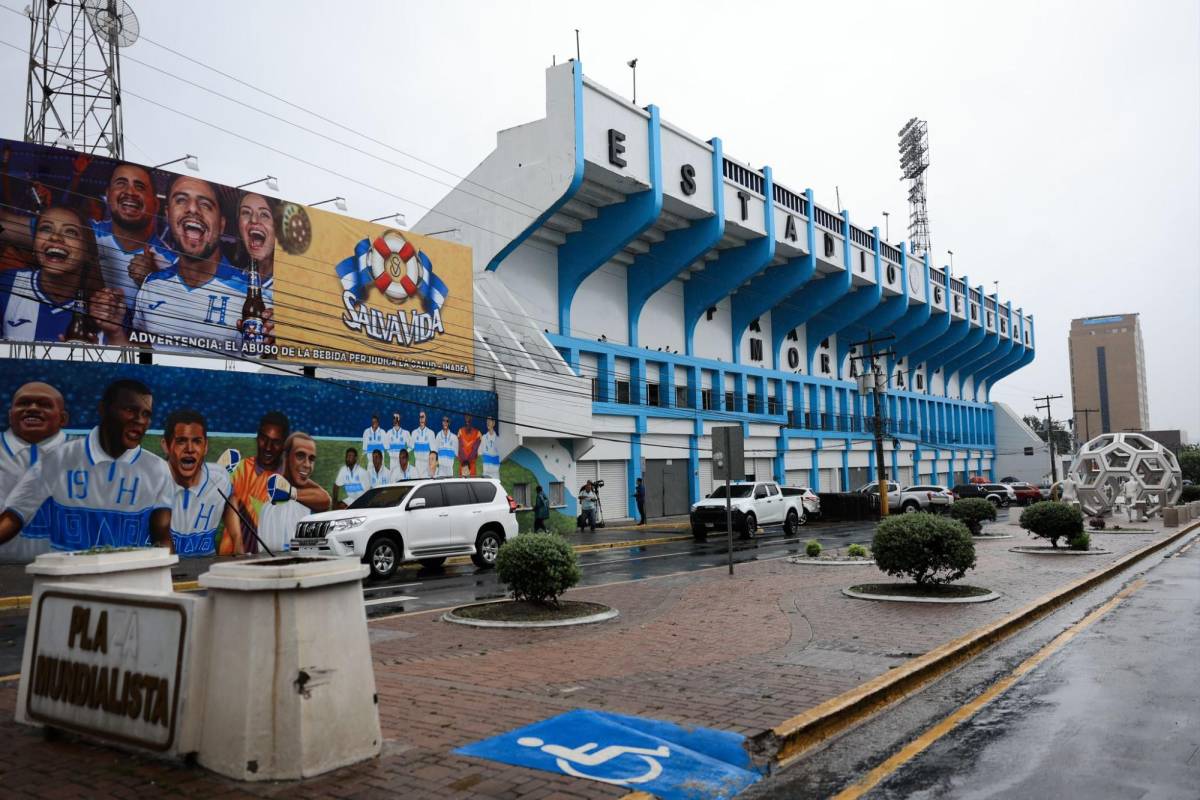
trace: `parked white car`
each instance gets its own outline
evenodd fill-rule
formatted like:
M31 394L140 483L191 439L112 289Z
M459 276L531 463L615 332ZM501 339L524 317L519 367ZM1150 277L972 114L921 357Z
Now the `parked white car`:
M493 566L500 546L518 532L515 501L507 494L498 480L485 478L408 480L367 490L346 509L309 515L298 522L291 543L291 550L357 558L369 565L373 579L387 579L402 562L416 562L431 568L439 567L449 556L469 555L480 569Z
M781 492L785 497L790 496L800 496L805 513L800 520L800 524L805 524L808 518L816 519L820 517L820 496L810 487L794 487L780 486Z
M949 488L935 485L919 485L908 487L902 490L901 495L900 508L906 513L912 513L922 511L933 513L942 513L948 510L955 500L954 494Z
M806 514L800 496L784 496L776 482L772 481L739 481L730 483L729 492L733 528L739 532L741 538L749 538L755 535L762 526L782 525L785 536L795 536ZM707 497L692 506L690 518L694 538L702 540L706 537L708 529L724 530L726 523L726 499L725 486L721 484Z

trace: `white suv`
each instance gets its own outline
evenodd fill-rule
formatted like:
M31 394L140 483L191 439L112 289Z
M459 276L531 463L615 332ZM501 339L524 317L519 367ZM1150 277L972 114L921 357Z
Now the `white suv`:
M497 480L488 478L408 480L367 490L346 509L309 515L298 521L291 544L292 550L358 558L370 567L372 578L385 579L392 575L401 562L419 561L425 567L437 568L450 556L470 555L477 567L486 568L493 566L500 546L519 531L515 514L517 505Z

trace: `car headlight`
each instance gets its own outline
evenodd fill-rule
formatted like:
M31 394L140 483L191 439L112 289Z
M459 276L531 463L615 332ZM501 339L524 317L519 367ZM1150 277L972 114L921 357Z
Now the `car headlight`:
M330 528L333 531L342 531L352 529L361 526L365 521L366 517L354 517L350 518L339 519L331 521Z

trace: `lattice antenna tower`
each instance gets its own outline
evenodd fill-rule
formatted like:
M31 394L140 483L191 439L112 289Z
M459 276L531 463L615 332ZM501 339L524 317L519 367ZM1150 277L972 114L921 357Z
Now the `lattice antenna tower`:
M930 229L927 208L925 173L929 165L929 152L927 122L913 116L898 133L898 143L902 175L901 180L910 180L909 193L910 222L908 227L910 252L919 256L930 251Z
M125 0L33 0L25 9L31 25L25 127L25 141L123 158L123 131L121 105L119 51L135 42L140 32L136 16Z

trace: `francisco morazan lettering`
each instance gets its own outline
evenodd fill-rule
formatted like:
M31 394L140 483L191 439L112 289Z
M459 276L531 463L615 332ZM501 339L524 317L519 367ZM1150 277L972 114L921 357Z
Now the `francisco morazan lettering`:
M106 666L85 663L55 656L37 655L31 691L33 695L67 703L74 706L101 710L114 715L136 719L140 717L145 722L170 728L170 683L167 678ZM108 611L101 610L94 629L89 636L91 609L76 604L72 610L67 648L108 654Z

